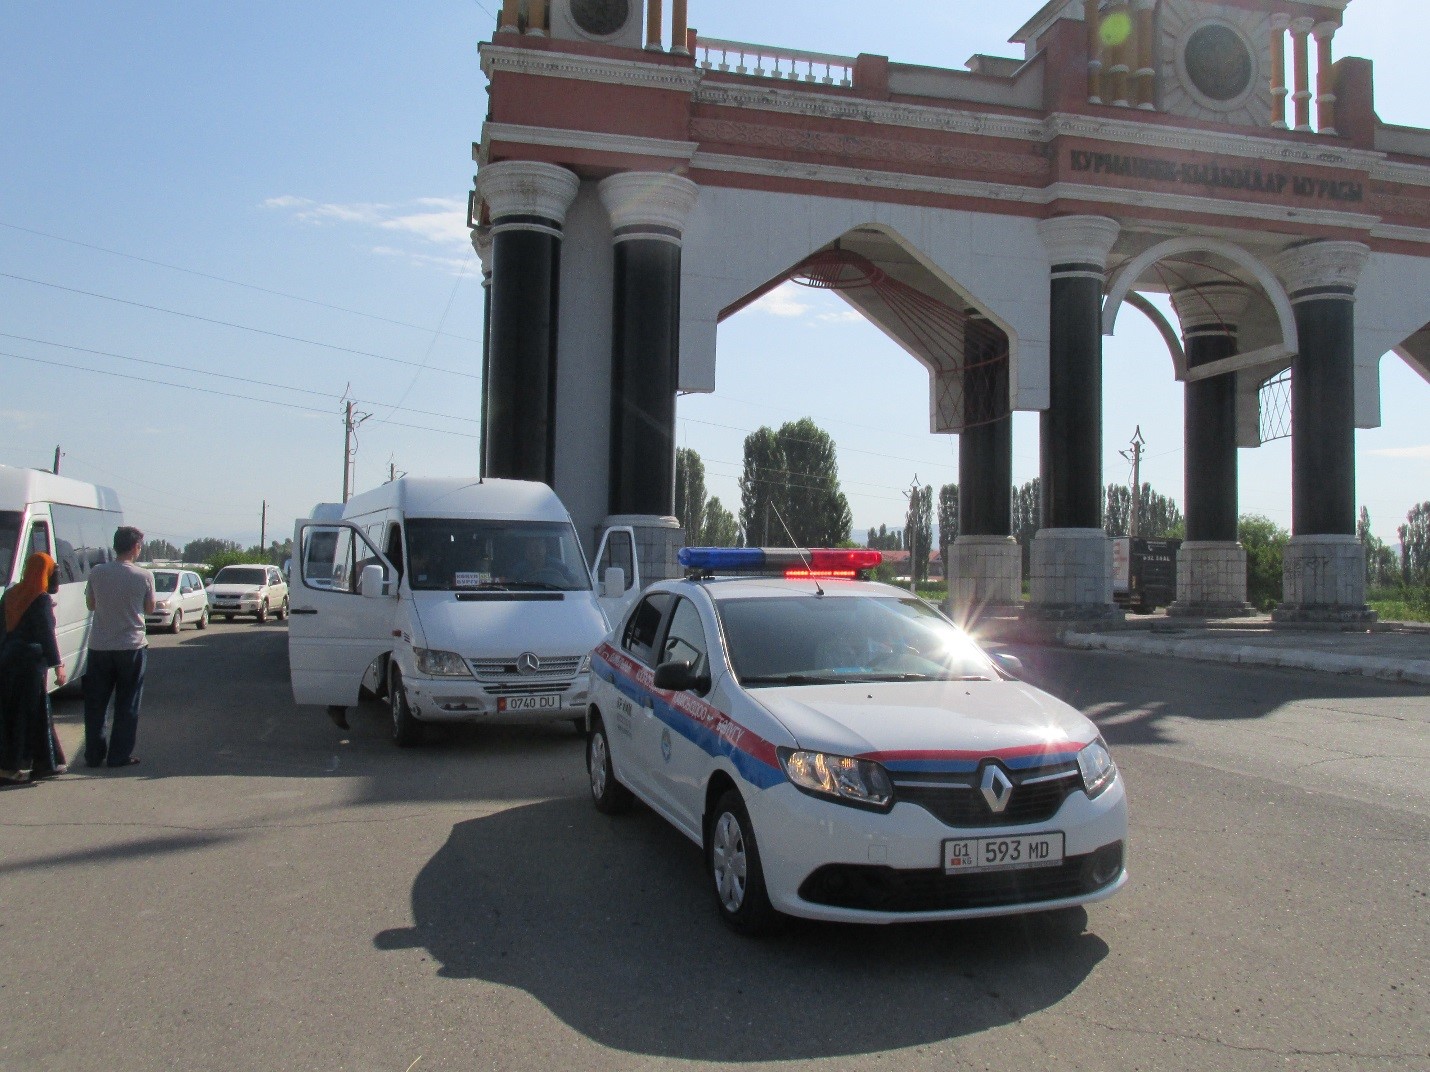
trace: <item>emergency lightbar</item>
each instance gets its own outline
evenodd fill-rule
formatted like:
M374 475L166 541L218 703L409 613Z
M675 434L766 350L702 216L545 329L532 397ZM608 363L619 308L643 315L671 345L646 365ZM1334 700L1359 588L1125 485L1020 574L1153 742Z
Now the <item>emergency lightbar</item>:
M877 550L828 548L814 549L685 547L678 552L678 560L689 572L701 574L781 574L789 578L837 578L854 579L862 572L878 567L883 561L883 553Z

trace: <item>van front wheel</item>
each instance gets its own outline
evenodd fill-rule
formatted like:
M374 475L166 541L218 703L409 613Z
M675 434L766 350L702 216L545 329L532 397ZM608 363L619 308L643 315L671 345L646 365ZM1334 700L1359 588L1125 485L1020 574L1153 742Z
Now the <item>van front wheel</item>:
M400 672L394 667L390 672L388 687L388 697L392 723L392 740L398 747L407 748L420 744L423 736L423 727L412 714L401 679Z

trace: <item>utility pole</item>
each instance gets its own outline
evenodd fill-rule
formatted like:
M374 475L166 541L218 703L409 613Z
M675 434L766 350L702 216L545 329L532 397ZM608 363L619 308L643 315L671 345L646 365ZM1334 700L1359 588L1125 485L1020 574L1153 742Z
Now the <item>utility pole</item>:
M1140 462L1146 445L1138 424L1128 450L1119 453L1132 463L1131 507L1128 536L1136 538L1139 534L1140 492L1141 487L1140 474Z
M354 409L355 402L344 399L345 410L344 425L345 430L342 485L342 502L346 503L351 496L351 480L355 450L356 428L373 415L369 414L355 414Z
M60 475L60 462L63 455L61 450L61 446L57 445L55 449L52 471L54 475Z
M267 549L266 532L266 519L267 507L266 500L262 502L261 523L259 547L263 550Z
M910 506L907 524L907 536L910 553L910 574L909 591L916 596L918 520L920 515L921 497L920 483L916 473L908 495Z

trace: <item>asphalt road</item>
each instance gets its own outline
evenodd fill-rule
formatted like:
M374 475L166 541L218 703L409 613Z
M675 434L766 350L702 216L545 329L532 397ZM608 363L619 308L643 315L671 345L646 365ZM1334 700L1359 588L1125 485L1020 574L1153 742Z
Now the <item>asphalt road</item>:
M413 752L393 749L378 704L355 712L351 732L338 733L321 710L294 708L288 692L284 626L237 623L155 640L134 769L77 773L44 785L0 792L0 1069L506 1070L785 1067L829 1069L1430 1070L1426 966L1430 961L1430 690L1321 675L1021 648L1029 675L1101 723L1130 786L1132 884L1070 925L1017 919L936 926L864 928L798 923L776 939L753 943L725 931L712 909L697 850L648 812L608 819L586 803L582 744L569 728L456 730ZM66 745L79 746L80 704L59 704Z

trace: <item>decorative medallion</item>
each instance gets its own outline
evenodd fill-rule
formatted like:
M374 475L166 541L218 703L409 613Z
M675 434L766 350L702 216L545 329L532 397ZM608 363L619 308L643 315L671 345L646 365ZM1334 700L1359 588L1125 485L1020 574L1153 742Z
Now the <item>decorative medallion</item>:
M1263 127L1270 125L1272 106L1269 65L1272 17L1267 11L1206 0L1163 0L1157 10L1159 111L1223 125Z
M617 33L625 26L630 16L630 0L571 0L570 9L572 19L583 32L595 37L607 37Z
M1183 51L1185 67L1192 83L1205 97L1218 102L1230 102L1240 97L1249 89L1254 70L1253 56L1243 37L1229 26L1219 23L1210 23L1196 30L1187 38Z

